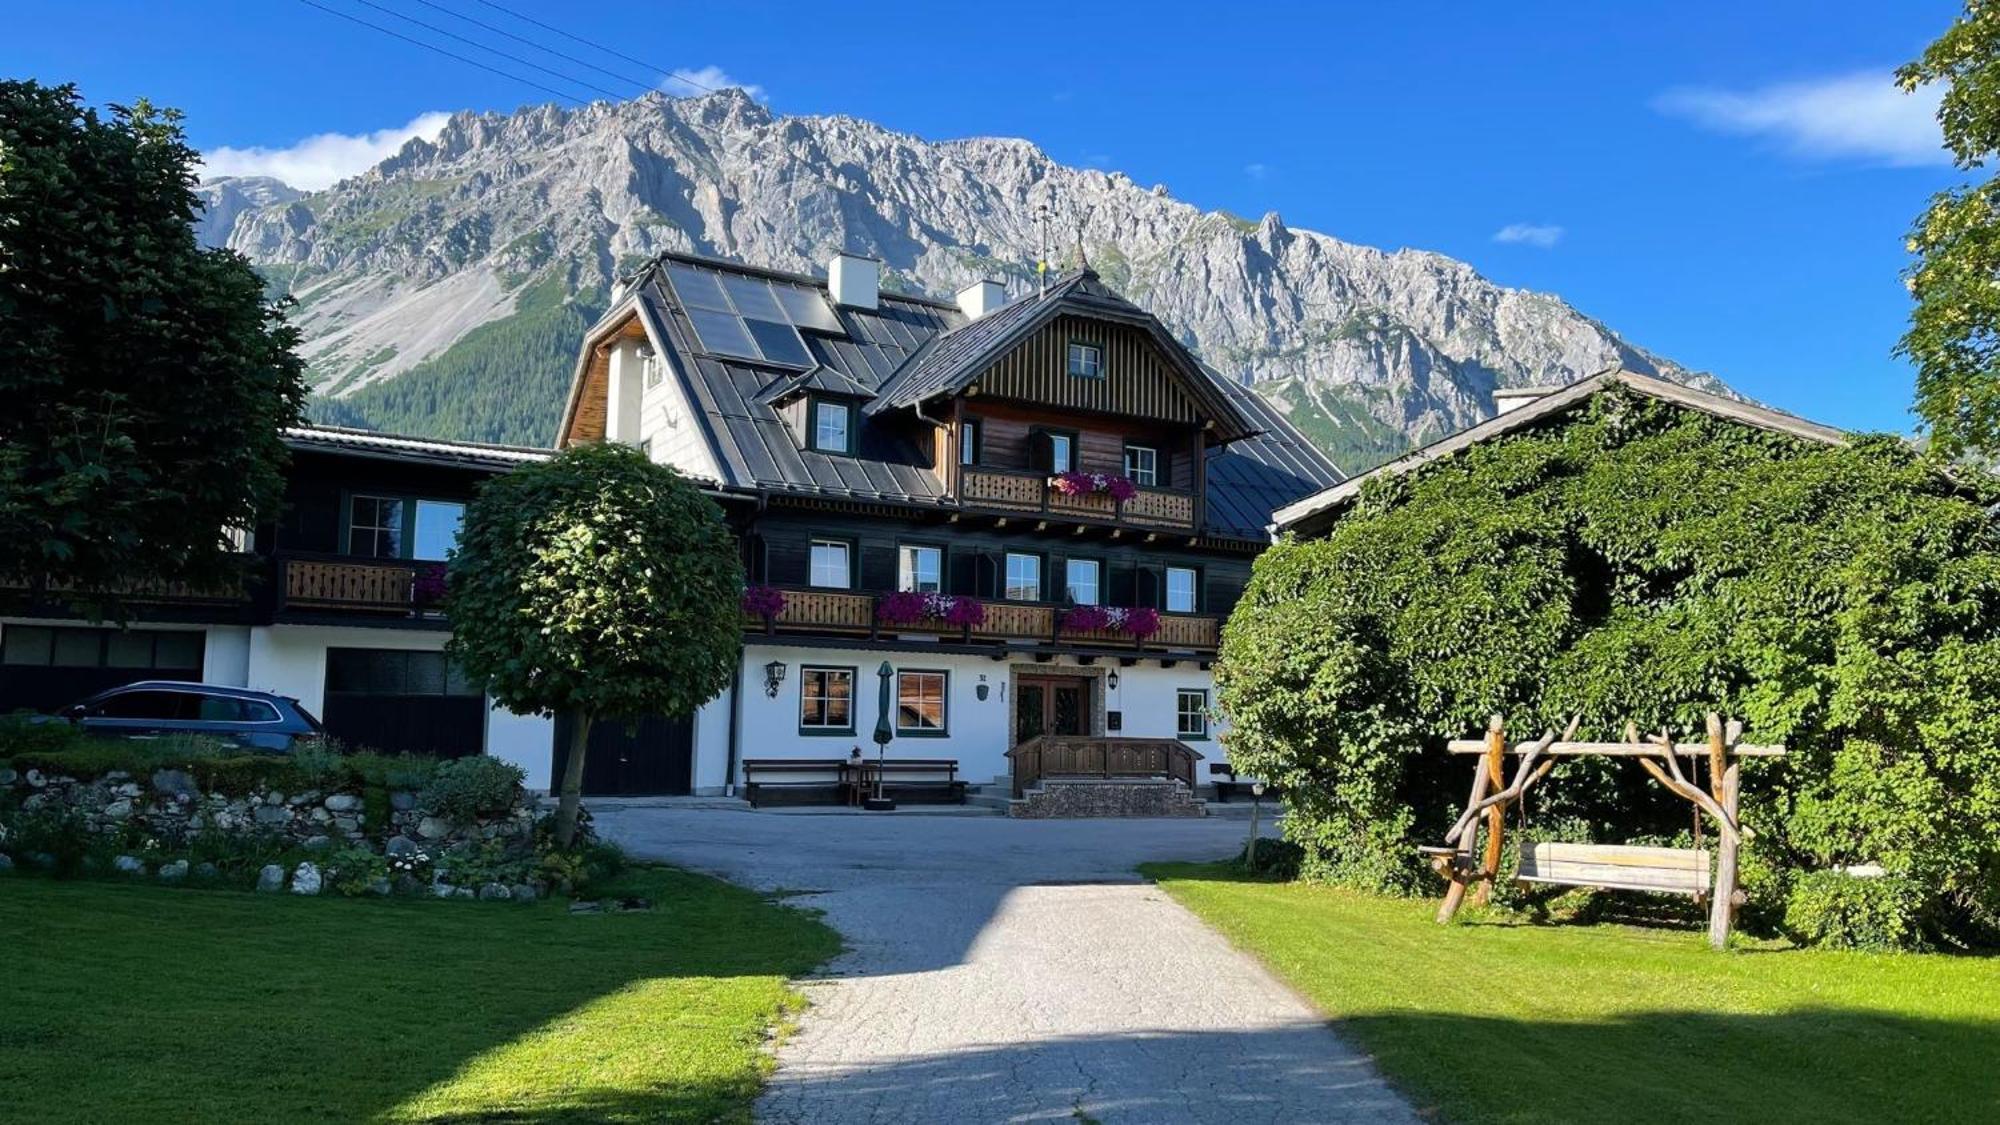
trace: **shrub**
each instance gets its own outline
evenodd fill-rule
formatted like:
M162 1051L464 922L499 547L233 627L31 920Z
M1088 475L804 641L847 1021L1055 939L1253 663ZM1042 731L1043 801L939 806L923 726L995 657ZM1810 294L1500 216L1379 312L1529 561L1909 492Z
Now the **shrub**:
M519 798L525 773L519 766L485 755L473 755L440 762L419 798L419 804L433 814L455 823L463 824L511 810Z
M323 853L317 861L327 885L338 893L351 897L358 896L368 892L372 884L389 876L390 868L386 859L368 847L352 846L334 849Z
M1234 764L1285 787L1288 837L1302 845L1304 873L1375 889L1437 891L1414 848L1436 843L1463 804L1471 763L1443 753L1444 741L1479 731L1496 711L1523 737L1582 716L1584 737L1617 738L1627 719L1647 729L1697 730L1708 709L1744 719L1752 741L1786 743L1789 757L1744 765L1744 820L1756 830L1744 871L1750 911L1812 941L1855 945L1994 942L2000 928L2000 668L2000 527L1987 511L2000 496L1987 479L1949 479L1895 440L1861 439L1836 448L1796 440L1608 390L1565 421L1480 444L1414 472L1374 483L1322 541L1283 541L1262 556L1225 632L1217 679ZM1603 842L1668 837L1687 831L1689 809L1625 761L1569 759L1536 792L1535 816ZM1826 873L1872 863L1891 874L1872 883Z

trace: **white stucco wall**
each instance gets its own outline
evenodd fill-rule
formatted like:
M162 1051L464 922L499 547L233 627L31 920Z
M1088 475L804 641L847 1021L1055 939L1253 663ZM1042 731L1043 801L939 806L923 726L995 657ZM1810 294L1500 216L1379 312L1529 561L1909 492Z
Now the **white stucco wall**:
M250 629L247 687L295 697L315 716L323 711L327 648L335 647L439 651L445 646L446 634L429 631L326 626L280 625ZM485 752L520 765L527 771L526 785L532 789L550 789L553 721L543 717L520 716L494 706L488 715Z
M245 626L213 626L208 628L205 643L203 679L207 683L240 687L247 687L252 628Z
M795 647L752 643L744 651L740 758L843 758L855 744L872 756L879 695L877 668L885 659L897 670L943 670L950 673L946 738L899 738L890 745L889 756L956 758L962 778L975 784L1008 776L1014 677L1021 673L1081 672L1097 678L1105 709L1122 712L1122 736L1176 738L1176 690L1185 687L1211 691L1213 677L1192 661L1161 669L1153 660L1122 668L1113 659L1082 667L1071 657L1038 665L1026 654L998 662L986 655ZM836 736L801 734L798 729L802 665L853 667L857 672L854 733ZM696 786L712 785L726 768L726 739L706 740L697 722ZM1198 782L1206 782L1206 764L1221 757L1212 723L1210 740L1188 743L1205 757L1198 767ZM775 699L765 694L765 665L775 659L786 663L786 676ZM1103 688L1106 676L1115 669L1120 682L1116 689ZM726 725L725 700L710 705ZM977 698L982 681L988 688L986 700Z

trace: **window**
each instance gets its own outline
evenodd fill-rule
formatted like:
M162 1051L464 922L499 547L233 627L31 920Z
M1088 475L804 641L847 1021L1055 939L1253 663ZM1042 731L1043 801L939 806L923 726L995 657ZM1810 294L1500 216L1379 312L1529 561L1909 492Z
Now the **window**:
M16 666L107 668L169 670L198 677L203 664L205 633L198 631L133 630L66 628L39 626L6 626L0 641L0 663Z
M147 690L122 693L105 700L94 708L94 714L99 717L126 719L176 720L189 717L188 698L181 693Z
M924 593L937 593L942 591L942 550L936 547L904 545L899 550L899 590Z
M1066 561L1066 589L1068 598L1077 605L1100 605L1100 564L1096 560L1070 559Z
M1042 597L1042 560L1039 555L1009 552L1005 555L1005 572L1004 595L1007 600L1024 601L1039 601Z
M948 684L948 673L940 671L901 671L897 678L896 732L899 736L934 737L946 735L946 695Z
M1209 736L1208 703L1208 691L1201 689L1180 689L1177 693L1177 735L1183 739L1206 740Z
M825 539L816 539L811 542L809 584L816 587L846 589L852 586L850 562L851 545L845 541Z
M968 419L961 422L959 444L959 460L962 465L977 466L980 461L981 424L976 420Z
M1155 448L1133 445L1125 447L1124 458L1124 474L1136 484L1147 486L1155 486L1158 482L1158 452Z
M639 441L637 447L641 454L649 461L653 461L652 450L652 438L646 438Z
M403 501L399 499L364 495L350 496L347 555L375 558L403 558Z
M855 668L843 668L802 666L800 678L800 732L806 734L852 734L854 727L852 707Z
M347 554L359 557L443 561L455 544L463 520L464 506L461 502L354 494L348 500Z
M414 535L411 558L423 560L444 560L455 545L463 519L464 505L459 503L419 499L415 504Z
M1197 610L1197 572L1194 568L1178 567L1167 567L1165 577L1165 609L1170 612L1181 613L1191 613Z
M1102 349L1096 345L1077 342L1072 342L1068 345L1067 368L1069 375L1088 378L1103 378Z
M816 451L843 454L852 453L851 432L851 407L847 404L814 399L810 403L812 414L812 446Z
M1074 467L1073 456L1074 439L1071 435L1058 433L1048 433L1050 461L1049 468L1051 472L1058 473L1071 471Z
M650 389L659 386L663 380L664 365L660 357L648 349L642 349L640 353L642 366L644 388Z

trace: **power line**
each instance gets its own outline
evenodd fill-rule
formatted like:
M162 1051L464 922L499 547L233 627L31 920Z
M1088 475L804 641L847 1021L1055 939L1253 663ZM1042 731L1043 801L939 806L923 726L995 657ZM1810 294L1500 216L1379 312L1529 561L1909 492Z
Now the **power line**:
M623 95L592 83L552 69L421 20L401 13L370 0L355 0L355 2L456 40L567 82L599 92L615 100L623 100Z
M412 44L511 80L534 87L571 103L582 104L581 100L572 94L549 87L539 82L515 75L495 67L401 33L354 15L329 7L314 0L299 0L304 4Z
M429 0L416 0L421 4L494 33L527 45L543 52L587 68L617 80L648 90L655 88L654 82L636 80L620 73L611 71L586 60L555 50L528 38L488 23Z
M693 81L668 69L623 54L611 48L586 39L513 10L491 0L477 0L486 6L538 27L664 76L672 77L676 81L712 93L721 92L716 88Z

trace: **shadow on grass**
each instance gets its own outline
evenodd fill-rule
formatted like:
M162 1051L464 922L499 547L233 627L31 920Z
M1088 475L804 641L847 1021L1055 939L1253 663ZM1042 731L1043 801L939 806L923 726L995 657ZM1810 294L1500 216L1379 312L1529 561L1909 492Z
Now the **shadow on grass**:
M813 918L712 879L667 869L646 869L628 882L657 903L649 912L573 917L559 901L536 904L333 900L22 878L0 879L0 934L7 951L7 994L0 1006L0 1121L567 1120L741 1119L757 1088L764 1029L787 1005L786 978L806 973L838 951L838 937Z
M2000 1023L1920 1018L1828 1008L1802 1008L1771 1015L1668 1011L1569 1021L1412 1012L1353 1015L1335 1021L1336 1030L1371 1051L1384 1071L1423 1109L1450 1121L1568 1122L1649 1121L1800 1123L1851 1122L1990 1122L2000 1119Z

